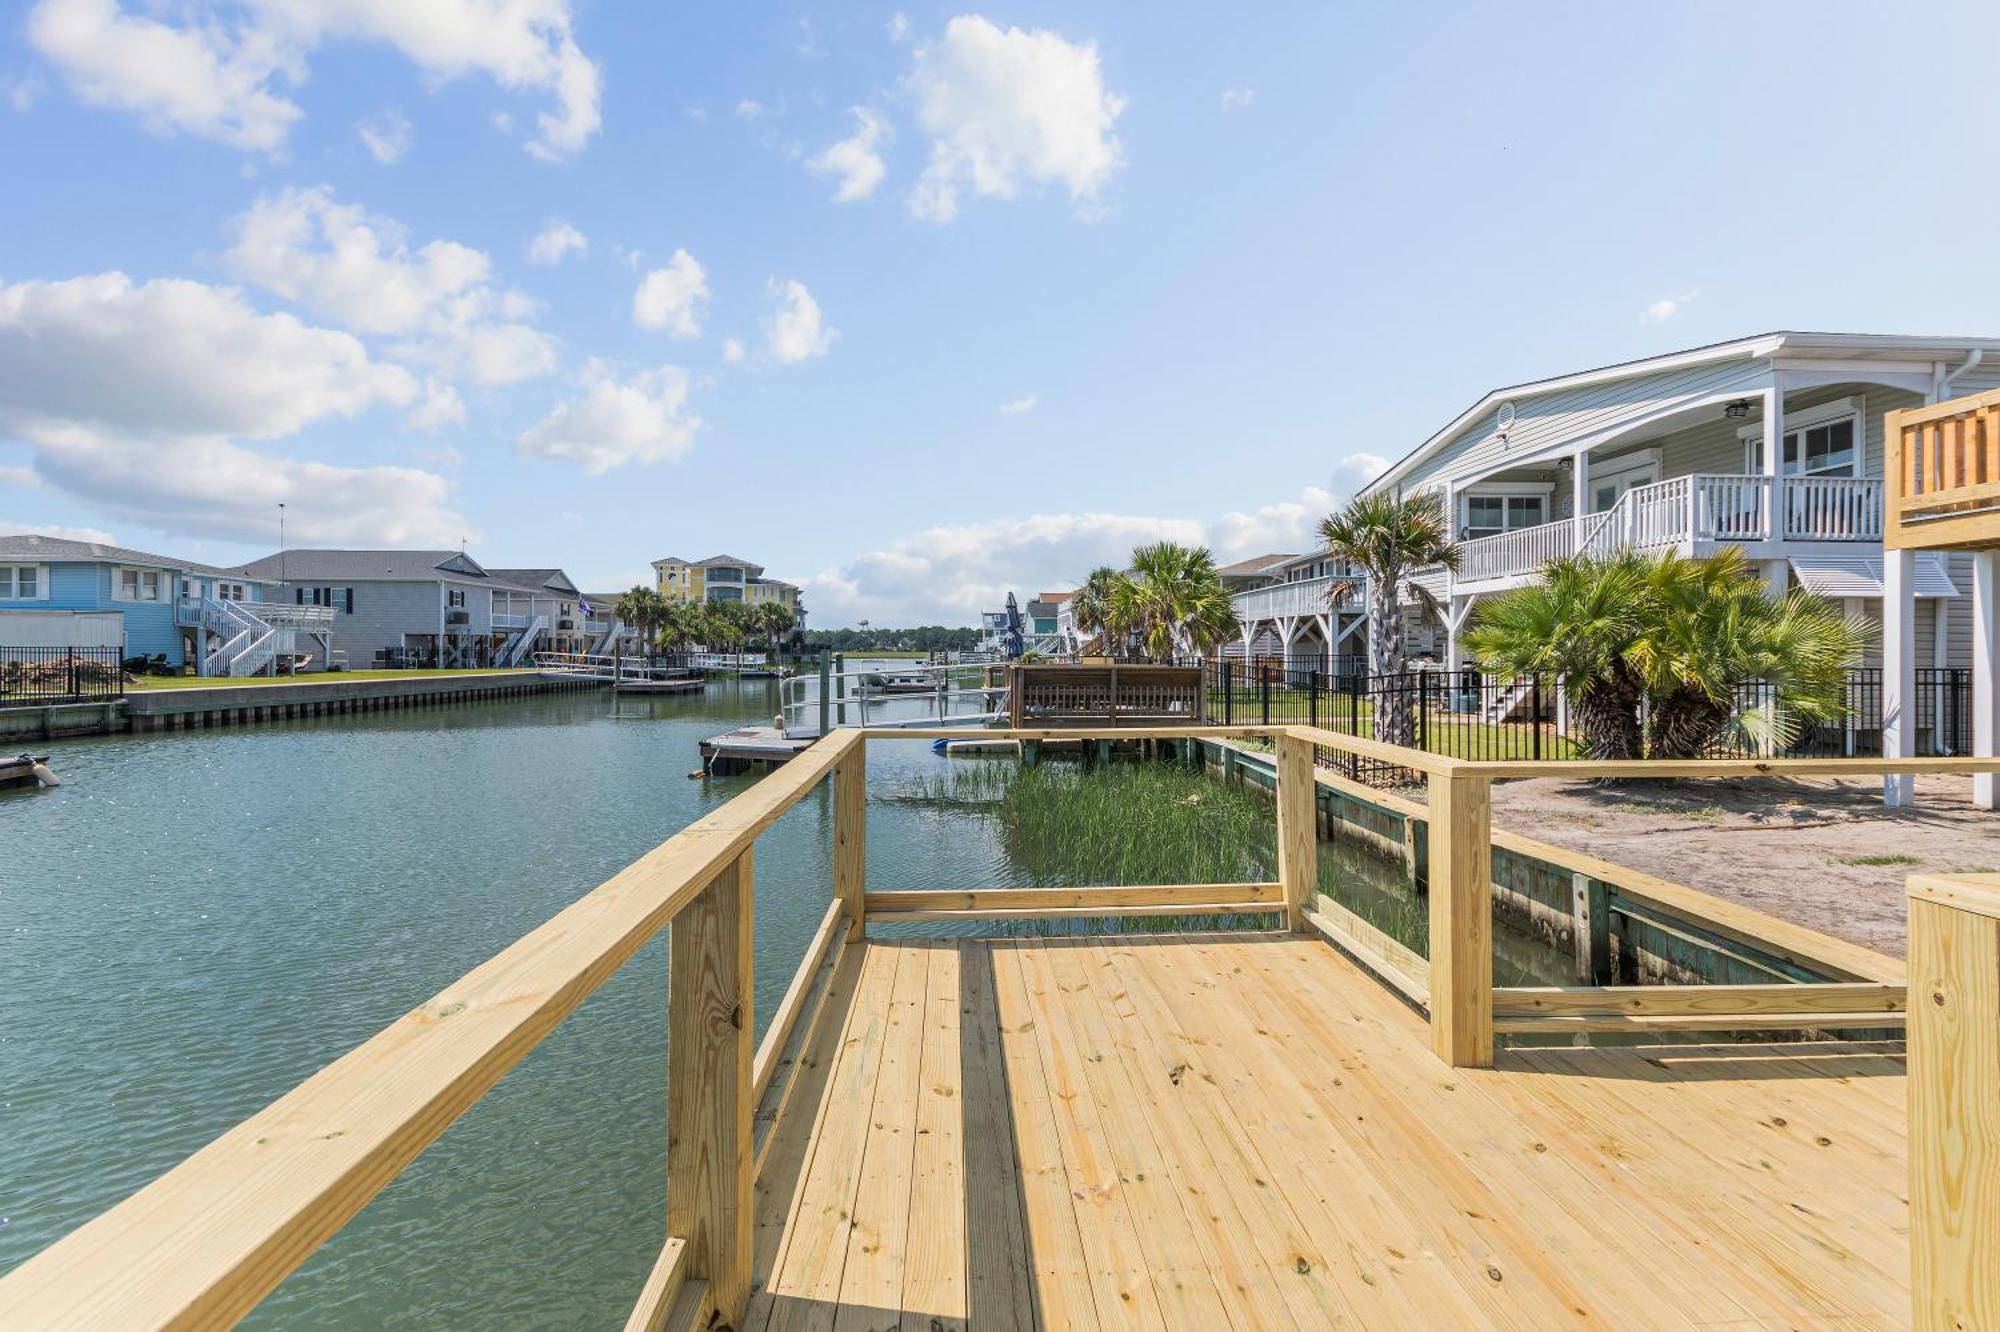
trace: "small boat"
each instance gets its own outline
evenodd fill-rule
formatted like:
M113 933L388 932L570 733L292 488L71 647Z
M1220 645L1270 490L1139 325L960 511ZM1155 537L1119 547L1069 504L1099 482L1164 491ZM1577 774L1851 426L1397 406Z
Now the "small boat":
M1020 742L1015 739L1003 738L981 739L977 738L957 739L937 738L932 745L933 752L949 757L966 757L984 755L1019 755L1021 751Z
M0 757L0 789L23 787L53 787L61 784L47 765L47 756L23 753L13 757Z
M862 685L872 694L896 694L935 693L938 687L938 680L925 672L869 672L862 677Z

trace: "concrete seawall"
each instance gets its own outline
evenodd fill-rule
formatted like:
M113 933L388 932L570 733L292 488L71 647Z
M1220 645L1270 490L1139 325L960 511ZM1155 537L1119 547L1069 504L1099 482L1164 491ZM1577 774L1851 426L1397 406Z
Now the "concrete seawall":
M343 680L336 674L285 684L243 684L135 691L115 700L0 709L0 743L83 735L191 729L317 716L441 706L546 693L609 688L610 682L534 671L488 672L395 679Z

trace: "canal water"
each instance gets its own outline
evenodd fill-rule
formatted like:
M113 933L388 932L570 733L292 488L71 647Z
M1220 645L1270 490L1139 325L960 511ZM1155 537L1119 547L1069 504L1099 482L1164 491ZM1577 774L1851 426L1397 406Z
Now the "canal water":
M754 779L693 780L700 738L777 711L775 682L714 682L699 696L641 698L575 693L435 709L65 742L52 746L60 789L0 796L0 1273L116 1202L434 993L681 828L746 788ZM622 1321L664 1236L665 947L655 940L256 1312L251 1325L317 1328L597 1327ZM948 801L916 800L951 762L915 741L870 746L870 887L1048 883L1046 861L1031 874L987 817ZM831 817L824 789L783 817L756 845L756 981L759 1018L772 1012L830 898ZM1394 889L1395 871L1358 862L1351 872Z

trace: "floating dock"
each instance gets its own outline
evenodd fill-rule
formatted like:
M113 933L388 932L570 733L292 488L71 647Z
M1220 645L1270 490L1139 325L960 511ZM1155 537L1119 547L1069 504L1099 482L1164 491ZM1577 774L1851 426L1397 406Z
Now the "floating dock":
M704 771L711 776L735 775L754 767L771 768L784 764L806 750L817 738L816 734L788 734L772 726L746 726L706 739L698 744Z

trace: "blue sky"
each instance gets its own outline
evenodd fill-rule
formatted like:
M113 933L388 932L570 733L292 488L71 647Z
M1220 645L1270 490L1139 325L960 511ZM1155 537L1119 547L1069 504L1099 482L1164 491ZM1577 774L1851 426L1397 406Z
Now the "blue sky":
M83 531L224 563L273 550L281 500L296 544L457 544L494 565L561 565L587 587L629 585L660 555L744 554L806 585L816 624L969 619L1008 590L1058 586L1152 535L1209 541L1223 557L1298 547L1320 512L1492 386L1773 328L1993 335L2000 327L2000 255L1977 220L1992 213L1990 54L2000 39L1993 6L1909 6L1892 24L1865 4L1278 6L1023 4L981 8L268 0L236 4L37 0L0 30L0 525Z

